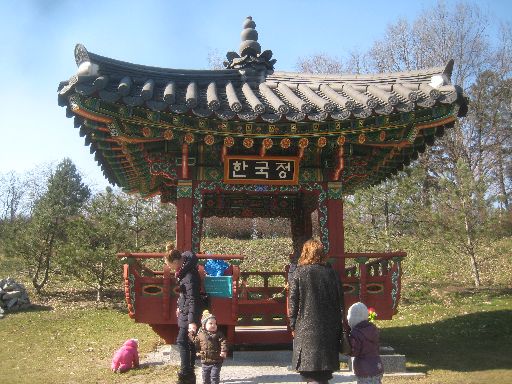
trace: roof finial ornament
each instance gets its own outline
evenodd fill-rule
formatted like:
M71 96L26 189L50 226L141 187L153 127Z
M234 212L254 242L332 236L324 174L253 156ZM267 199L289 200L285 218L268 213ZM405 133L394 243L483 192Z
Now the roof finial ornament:
M75 47L75 60L78 67L77 76L98 76L99 65L92 63L88 52L85 47L81 44L77 44Z
M76 44L74 52L75 56L75 60L78 67L80 65L84 62L88 62L90 61L89 54L87 50L84 45L80 44Z
M256 25L251 16L248 16L243 24L243 29L241 33L241 41L239 51L240 56L255 56L255 57L261 53L261 45L257 42L258 38L258 33L255 29Z
M233 52L228 52L226 56L228 60L224 62L225 67L231 69L242 69L251 68L257 70L265 70L266 74L271 74L274 68L273 67L276 61L275 59L271 60L272 55L272 51L268 50L261 52L261 46L258 42L258 33L255 29L256 25L251 16L248 16L243 23L243 29L241 33L241 41L239 49L239 53Z

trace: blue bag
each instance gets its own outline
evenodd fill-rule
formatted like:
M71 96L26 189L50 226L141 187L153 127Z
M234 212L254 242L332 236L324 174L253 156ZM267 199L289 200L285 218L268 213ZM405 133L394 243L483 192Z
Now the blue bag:
M222 260L212 259L207 259L206 263L204 265L204 269L207 275L210 276L222 276L227 268L229 267L229 265L226 261Z

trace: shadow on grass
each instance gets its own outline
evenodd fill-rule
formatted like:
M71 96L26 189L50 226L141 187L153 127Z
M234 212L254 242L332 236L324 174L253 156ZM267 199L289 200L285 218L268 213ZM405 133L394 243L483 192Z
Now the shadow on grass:
M53 309L58 308L63 306L67 307L82 308L90 308L99 309L106 308L115 310L122 313L127 313L127 310L124 296L121 290L105 290L102 301L97 301L96 291L84 289L66 289L64 290L60 290L44 291L39 295L35 297L35 301L37 301L43 306Z
M473 313L425 324L400 327L393 327L381 329L381 340L390 345L399 353L406 355L407 362L417 365L416 369L422 371L437 369L466 372L496 369L510 369L512 365L512 310L499 310Z
M433 304L443 304L443 297L448 296L456 300L459 299L465 299L478 297L482 300L489 300L500 297L512 295L512 288L506 287L479 288L459 286L454 285L448 286L441 284L430 284L427 286L421 282L411 282L404 291L401 301L401 305L420 304L424 304L428 305Z
M455 298L466 298L475 297L476 294L483 299L490 299L508 296L512 295L512 288L507 287L495 288L488 288L462 287L448 287L444 290L451 294Z
M52 311L54 308L52 306L48 305L32 304L31 306L23 310L25 312L33 312L48 311Z
M15 314L29 312L39 312L43 311L47 312L48 311L52 311L54 308L52 306L46 305L34 304L30 304L27 308L19 309L13 311L9 310L5 310L4 316L9 316Z
M57 300L63 303L72 302L83 302L96 303L97 295L96 291L87 289L66 289L62 290L58 290L46 291L41 294L41 298L49 300ZM114 302L124 302L124 295L122 291L118 290L105 290L103 294L103 302L107 303Z

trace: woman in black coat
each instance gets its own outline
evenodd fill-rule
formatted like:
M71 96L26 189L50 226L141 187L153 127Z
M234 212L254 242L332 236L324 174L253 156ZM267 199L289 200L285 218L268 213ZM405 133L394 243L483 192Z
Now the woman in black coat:
M294 339L292 365L308 383L327 383L332 377L332 372L339 370L339 362L338 341L341 334L343 313L343 299L337 274L325 260L326 256L320 241L314 240L309 240L304 244L297 268L290 285L289 308L289 319Z
M176 277L178 280L180 293L177 305L178 334L176 343L179 347L181 364L178 379L178 384L195 384L196 380L194 371L195 357L196 352L194 346L190 341L188 337L189 333L196 334L200 322L201 312L199 291L200 289L200 279L197 266L198 261L197 257L193 252L189 251L182 253L174 249L170 255L170 260L176 271Z

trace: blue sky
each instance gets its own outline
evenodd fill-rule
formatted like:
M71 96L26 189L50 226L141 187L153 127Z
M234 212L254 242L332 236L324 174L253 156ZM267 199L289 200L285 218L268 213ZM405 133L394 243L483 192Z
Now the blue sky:
M0 150L0 174L13 170L22 173L42 164L57 163L65 157L71 158L83 175L86 182L96 189L103 188L108 184L72 122L65 117L65 110L57 105L57 87L60 81L67 79L76 72L73 51L76 43L82 43L90 52L125 61L158 67L201 69L208 68L208 53L215 51L223 56L227 51L238 51L242 24L246 16L251 15L256 23L262 49L271 49L277 61L275 70L294 71L298 58L321 52L342 58L346 52L357 49L363 52L384 35L387 26L402 18L413 20L424 10L435 5L438 0L389 0L343 1L263 0L250 2L221 0L186 1L156 0L135 1L127 0L109 1L22 0L18 1L0 0L0 72L3 76L0 91L0 128L2 144ZM476 2L491 19L512 22L512 2L508 0L482 0ZM457 1L445 0L449 6Z

